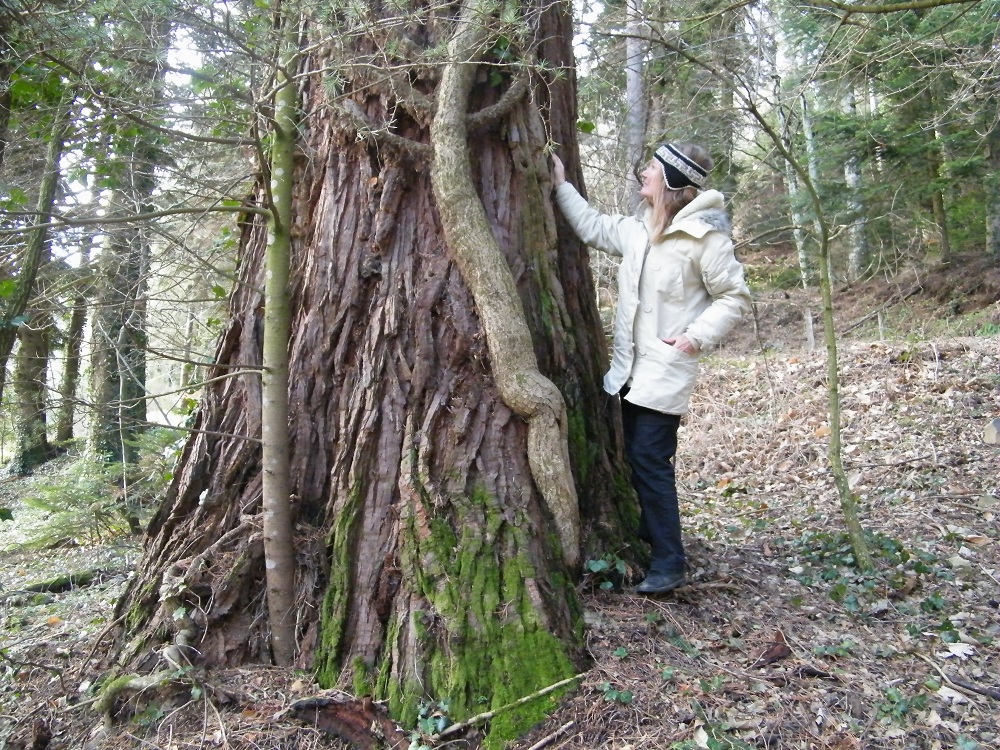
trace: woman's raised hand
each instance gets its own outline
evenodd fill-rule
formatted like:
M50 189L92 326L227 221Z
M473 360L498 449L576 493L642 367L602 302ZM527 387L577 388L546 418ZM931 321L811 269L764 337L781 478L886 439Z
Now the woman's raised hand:
M561 160L557 155L553 154L551 158L552 160L552 176L554 185L557 187L566 181L565 170L564 166Z

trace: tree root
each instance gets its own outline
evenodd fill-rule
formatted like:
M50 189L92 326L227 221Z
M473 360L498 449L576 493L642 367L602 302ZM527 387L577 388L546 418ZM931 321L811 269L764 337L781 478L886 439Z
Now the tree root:
M155 688L165 687L177 679L177 672L173 670L162 670L146 675L124 675L113 680L104 687L94 704L94 709L105 718L105 722L110 722L116 700L124 693L129 692L136 693Z
M370 698L354 699L346 695L317 696L296 701L275 716L276 721L291 718L311 724L323 731L352 743L362 750L379 750L386 747L396 750L402 750L410 746L410 739L388 716L383 708Z

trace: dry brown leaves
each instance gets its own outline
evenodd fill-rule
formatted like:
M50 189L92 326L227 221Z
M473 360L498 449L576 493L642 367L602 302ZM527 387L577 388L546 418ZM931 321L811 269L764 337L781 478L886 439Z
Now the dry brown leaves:
M1000 343L996 337L929 343L869 343L844 346L839 359L845 464L868 531L872 533L879 573L863 578L850 565L837 494L828 467L827 359L823 352L709 361L682 433L678 464L695 584L661 600L603 593L591 595L588 644L596 664L581 692L531 739L575 716L579 731L549 747L566 748L946 748L1000 747L1000 701L969 689L1000 689L1000 530L1000 450L982 442L983 426L1000 412Z
M678 467L691 562L691 585L659 599L597 590L586 592L586 646L594 666L553 717L511 748L758 748L846 750L888 748L990 748L1000 746L1000 701L975 690L1000 690L1000 470L1000 450L982 442L982 426L1000 413L1000 346L996 337L917 343L868 343L843 346L840 363L845 462L879 564L877 575L860 577L851 565L835 489L828 467L827 362L822 352L710 359L682 432ZM34 721L44 719L61 747L84 747L96 720L73 705L90 674L84 660L107 619L116 589L113 580L84 594L58 595L48 604L3 610L0 737L29 737ZM191 676L204 689L179 691L174 700L101 740L108 748L343 748L311 728L274 720L276 713L313 690L299 675L263 668ZM13 586L19 562L7 560L3 584Z

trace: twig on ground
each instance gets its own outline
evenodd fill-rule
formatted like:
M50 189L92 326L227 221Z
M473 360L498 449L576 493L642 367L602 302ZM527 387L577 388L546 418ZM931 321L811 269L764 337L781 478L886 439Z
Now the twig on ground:
M956 682L953 678L948 675L936 664L930 659L922 654L913 651L912 653L926 662L939 674L945 684L954 689L971 697L977 694L992 697L1000 698L1000 694L996 695L990 695L990 693L983 692L984 688L970 685L967 681L960 679Z
M954 685L1000 701L1000 690L988 687L981 686L957 676L950 676L949 680Z
M77 674L79 675L93 657L97 650L103 643L104 637L115 627L123 621L126 615L124 613L111 621L97 636L94 640L94 644L84 660L80 664Z
M985 508L959 501L957 498L969 498L982 497L984 493L970 493L972 494L930 495L924 497L928 500L947 500L953 505L976 511L983 511L987 509Z
M848 468L862 469L869 468L886 467L899 466L934 457L936 454L931 453L897 461L882 463L856 464L845 463Z
M496 709L479 714L461 722L451 725L430 739L437 740L443 737L460 731L469 727L490 719L502 712L516 707L566 686L585 677L580 674L558 682Z
M742 587L737 583L726 581L709 581L707 582L698 582L688 583L685 588L697 591L704 590L717 590L740 591Z
M11 658L2 650L0 650L0 660L7 663L13 668L15 672L21 668L28 667L41 670L56 675L60 683L61 688L65 693L65 686L63 683L63 670L54 666L28 661L18 661Z
M540 740L526 750L540 750L562 736L566 731L575 726L575 721L569 721L550 734Z
M228 737L224 721L221 714L213 701L209 699L208 692L206 689L203 698L206 705L205 733L202 738L207 740L207 708L211 707L216 717L219 727L221 743L224 747L228 745Z

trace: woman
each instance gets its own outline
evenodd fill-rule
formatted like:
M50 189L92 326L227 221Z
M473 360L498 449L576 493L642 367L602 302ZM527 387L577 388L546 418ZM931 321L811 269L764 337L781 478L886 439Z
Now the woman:
M736 260L722 193L703 189L713 162L703 148L689 144L663 144L642 172L641 206L636 216L601 215L566 181L564 167L559 157L553 157L553 177L559 207L581 240L597 249L621 256L618 275L619 300L614 323L612 362L603 384L607 393L621 395L625 447L641 509L639 536L651 544L651 562L646 577L635 589L640 594L662 594L685 584L685 562L673 463L681 415L686 413L697 374L699 351L718 343L751 306L741 264Z

